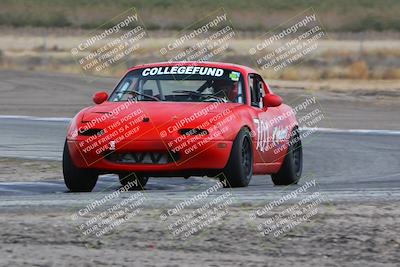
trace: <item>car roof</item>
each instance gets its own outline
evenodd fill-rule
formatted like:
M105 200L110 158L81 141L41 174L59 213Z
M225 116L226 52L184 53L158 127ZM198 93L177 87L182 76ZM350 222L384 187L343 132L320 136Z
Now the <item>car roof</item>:
M129 71L142 68L151 68L155 67L174 66L193 66L212 67L230 69L238 71L240 71L248 73L257 73L257 71L249 67L241 65L230 63L217 62L197 61L174 61L172 62L158 62L145 64L137 65L133 67L129 68L128 72Z

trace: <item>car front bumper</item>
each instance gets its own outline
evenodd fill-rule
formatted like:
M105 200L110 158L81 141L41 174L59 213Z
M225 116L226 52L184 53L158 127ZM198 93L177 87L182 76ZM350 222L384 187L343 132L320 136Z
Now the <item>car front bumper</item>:
M201 145L197 144L196 149L189 149L190 151L183 149L177 151L178 157L172 157L175 159L170 162L161 164L145 163L135 163L117 162L111 161L109 155L113 153L132 153L137 152L144 153L149 152L171 153L168 149L167 144L160 140L154 141L125 141L118 143L115 150L111 151L108 149L100 153L94 149L89 150L87 147L81 145L80 141L67 140L67 142L71 157L75 165L80 168L93 169L106 173L129 172L156 173L160 174L164 173L167 175L173 173L186 173L191 171L204 170L214 170L223 169L226 165L228 161L232 147L232 141L210 141Z

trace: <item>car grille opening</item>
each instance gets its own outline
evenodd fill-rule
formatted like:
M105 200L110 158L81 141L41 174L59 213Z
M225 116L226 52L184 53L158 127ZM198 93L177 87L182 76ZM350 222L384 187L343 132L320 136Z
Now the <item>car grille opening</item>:
M167 164L178 160L178 154L170 152L128 152L126 153L114 152L106 156L106 159L112 162L118 163L131 164Z
M96 135L99 136L103 134L104 134L104 133L103 129L91 128L89 129L87 129L78 131L78 134L84 136L92 136Z

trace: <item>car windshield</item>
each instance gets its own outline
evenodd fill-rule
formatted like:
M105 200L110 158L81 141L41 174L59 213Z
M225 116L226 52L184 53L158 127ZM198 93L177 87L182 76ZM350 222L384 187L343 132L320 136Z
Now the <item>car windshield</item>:
M131 71L123 78L110 96L110 101L118 102L133 99L139 101L160 101L183 102L224 102L245 103L245 93L243 79L241 73L233 70L211 67L187 66L165 66L158 67L139 69Z

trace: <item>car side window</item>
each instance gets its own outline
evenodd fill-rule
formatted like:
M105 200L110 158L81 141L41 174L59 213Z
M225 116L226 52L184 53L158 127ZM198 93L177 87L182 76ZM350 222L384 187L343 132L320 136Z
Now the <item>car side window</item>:
M263 103L262 99L265 95L266 90L265 89L267 88L264 88L264 83L262 77L259 75L255 74L255 81L257 85L257 91L259 94L259 104L260 108L263 108Z
M251 95L251 104L252 106L262 108L262 103L261 99L265 92L264 87L264 85L261 76L260 76L256 74L249 74L249 83Z

